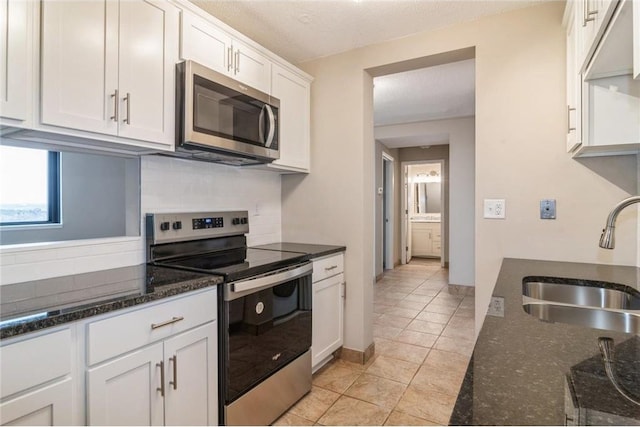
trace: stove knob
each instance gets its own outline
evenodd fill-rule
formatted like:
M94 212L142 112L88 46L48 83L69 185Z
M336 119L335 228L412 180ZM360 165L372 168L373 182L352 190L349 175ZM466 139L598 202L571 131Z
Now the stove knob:
M241 224L240 223L240 218L233 218L232 220L232 224L235 225Z
M174 230L178 230L182 229L182 225L181 221L177 221L173 223L172 226Z
M160 230L162 231L166 231L170 229L170 222L163 222L161 223L160 224Z
M246 217L244 217L240 219L241 224L248 224L248 218Z

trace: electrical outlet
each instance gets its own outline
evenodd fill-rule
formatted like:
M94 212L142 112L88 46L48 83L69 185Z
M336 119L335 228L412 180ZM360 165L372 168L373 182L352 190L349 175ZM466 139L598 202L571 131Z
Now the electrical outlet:
M490 302L488 309L487 314L488 315L496 317L504 317L504 297L492 296Z
M484 218L491 219L504 219L506 212L506 204L505 199L484 199Z

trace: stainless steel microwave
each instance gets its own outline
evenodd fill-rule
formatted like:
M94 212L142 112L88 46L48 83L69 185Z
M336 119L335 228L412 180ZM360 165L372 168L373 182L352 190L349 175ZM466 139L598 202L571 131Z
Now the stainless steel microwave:
M279 158L279 100L269 95L243 84L223 74L219 73L192 61L185 61L177 64L176 107L176 128L177 134L176 155L189 158L236 165L245 165L271 162Z

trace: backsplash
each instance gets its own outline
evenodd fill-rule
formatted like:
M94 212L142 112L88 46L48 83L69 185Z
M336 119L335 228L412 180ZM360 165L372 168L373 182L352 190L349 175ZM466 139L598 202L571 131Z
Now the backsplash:
M163 156L146 156L142 158L141 171L142 198L141 203L142 214L149 212L217 211L236 210L248 210L250 231L247 237L249 246L281 241L281 179L279 174L267 171L227 166L212 163L191 161Z
M247 237L249 246L281 241L281 179L279 174L267 171L191 161L155 155L141 157L141 213L156 212L239 210L247 210L249 214L250 232ZM31 247L16 248L6 247L0 249L0 285L11 284L141 264L146 258L143 236L135 237L64 242L52 245L36 244Z

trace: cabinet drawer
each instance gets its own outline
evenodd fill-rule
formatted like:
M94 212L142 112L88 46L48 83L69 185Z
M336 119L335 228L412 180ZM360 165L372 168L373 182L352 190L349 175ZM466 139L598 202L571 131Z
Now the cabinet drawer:
M151 307L140 309L87 324L88 365L93 365L167 337L216 319L217 307L216 288L168 301Z
M316 282L341 273L344 271L344 254L333 255L313 261L313 269L312 282Z
M69 374L71 370L71 358L72 344L70 328L44 335L0 347L0 367L1 377L0 386L2 398Z

